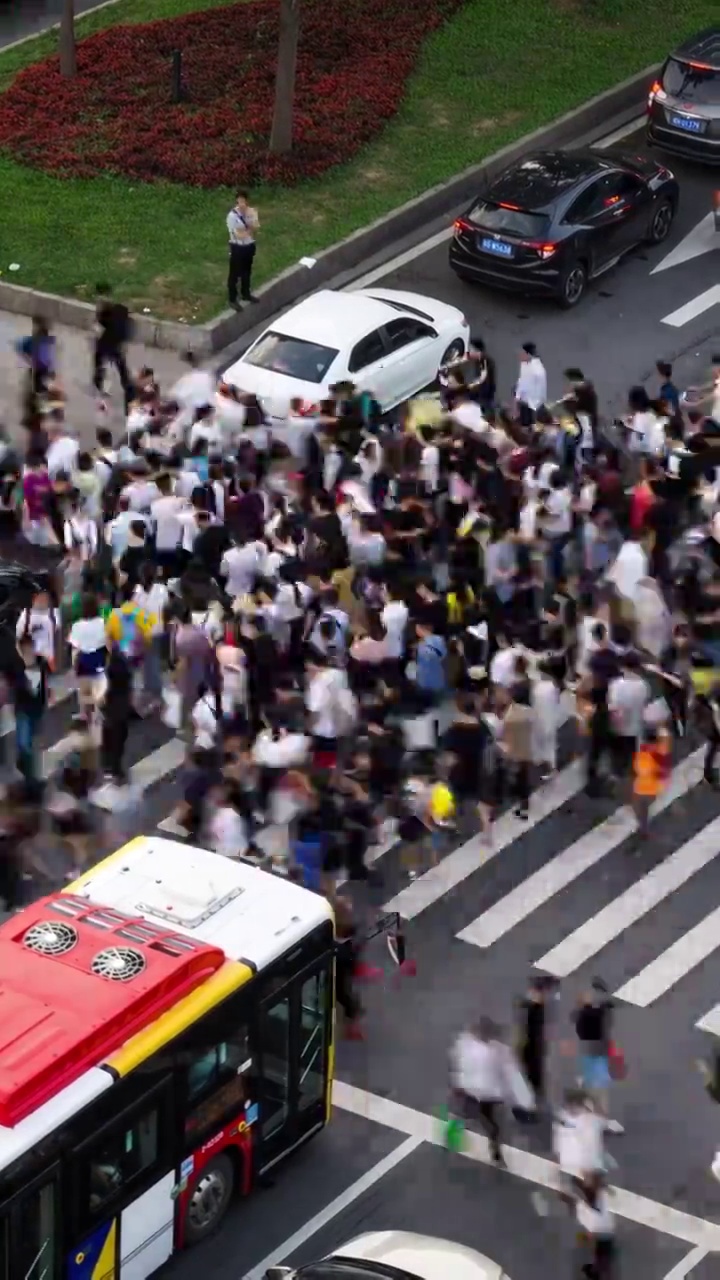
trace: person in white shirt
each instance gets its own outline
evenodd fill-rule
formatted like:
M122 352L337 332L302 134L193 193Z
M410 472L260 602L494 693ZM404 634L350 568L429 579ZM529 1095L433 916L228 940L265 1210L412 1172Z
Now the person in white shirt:
M439 489L440 473L440 450L434 442L434 433L431 427L421 427L419 432L423 445L420 461L420 476L425 492L429 496L435 495Z
M220 711L218 695L213 691L209 690L203 690L192 708L191 719L194 745L197 750L210 750L215 747L220 727Z
M577 1191L577 1183L591 1173L600 1172L605 1168L606 1158L604 1146L605 1117L594 1110L586 1095L578 1089L568 1089L565 1094L563 1105L557 1113L553 1128L553 1151L569 1192Z
M218 387L213 401L215 412L215 418L221 430L223 442L223 448L236 448L244 426L246 417L246 408L239 397L239 393L236 388L222 382Z
M184 512L179 516L183 529L182 549L191 556L196 541L199 536L209 525L218 523L215 515L202 506L192 506L189 511Z
M130 511L146 515L150 513L152 505L161 495L156 482L145 475L139 474L121 491L121 495L127 498Z
M226 592L232 599L248 595L253 591L260 574L264 557L264 548L262 543L241 538L237 544L231 547L225 552L220 565L220 574L226 581Z
M649 686L640 671L638 656L630 652L623 661L621 675L610 681L608 688L607 702L612 728L612 747L615 774L627 783L631 779L632 763L637 744L643 730L644 717L650 698Z
M99 428L97 432L97 448L94 455L94 462L95 472L100 482L101 492L105 489L118 459L118 454L113 444L112 433L106 428Z
M525 342L522 348L519 375L515 390L515 397L522 426L529 426L533 424L536 411L547 403L547 376L545 368L537 353L537 348L535 342Z
M487 431L488 425L479 404L466 393L460 391L453 406L450 416L452 421L464 430L477 434L481 434Z
M141 566L140 574L141 582L135 589L133 599L152 621L150 642L143 647L143 684L144 692L151 706L162 703L163 687L162 658L166 611L169 604L169 591L166 585L157 577L158 567L155 563L147 563Z
M613 584L619 593L628 600L633 601L639 582L649 575L649 562L647 554L642 546L638 536L631 533L624 541L614 561L611 565L606 575L607 581Z
M194 468L192 458L186 459L182 469L177 475L175 479L175 493L188 500L192 499L193 492L203 484L199 472Z
M212 406L206 405L195 411L194 420L189 432L188 447L193 451L201 441L206 447L208 452L222 452L224 442L222 428L216 417Z
M52 607L49 595L45 592L40 592L35 597L30 608L23 609L16 623L16 637L19 642L27 635L32 641L34 652L45 660L52 670L55 664L56 642L60 626L60 611Z
M337 589L331 588L323 593L320 600L320 611L308 637L308 642L314 651L320 654L338 659L344 655L347 647L347 636L350 626L349 615L339 607Z
M118 513L112 520L107 522L105 526L105 542L111 549L113 561L117 562L127 548L130 535L131 524L137 520L146 521L146 517L130 510L127 500L121 497L118 503Z
M399 591L395 591L394 587L388 587L388 599L381 612L380 619L385 632L388 655L391 660L401 660L405 653L407 640L407 629L409 617L409 608L402 599Z
M489 678L491 685L498 686L505 689L509 689L518 682L518 660L523 656L522 649L514 645L510 645L504 635L498 634L496 638L499 646L490 662L489 671Z
M308 676L305 695L305 704L311 720L315 751L320 763L327 758L336 756L339 739L345 736L350 730L352 696L344 670L328 665L325 659L317 655L308 664Z
M538 678L531 682L531 703L533 711L533 761L540 766L543 781L555 773L557 768L557 749L561 710L559 689L557 683L551 676L549 669L542 662L538 669Z
M547 567L550 580L554 582L564 576L564 553L572 528L572 493L561 471L556 471L551 478L551 486L549 492L541 497L541 527L547 542Z
M73 664L77 679L79 704L81 711L93 712L99 695L100 677L104 677L104 671L107 655L107 642L105 622L98 612L98 603L94 596L86 595L83 599L81 609L82 617L72 625L67 639L73 655Z
M172 575L178 568L178 554L182 545L183 531L182 516L189 512L189 505L186 499L173 492L173 480L169 474L163 473L157 477L156 484L159 496L154 499L150 507L150 516L155 532L155 546L157 561L165 571Z
M47 470L51 480L57 479L58 474L63 473L70 475L76 467L79 453L79 442L70 436L63 421L51 421L47 429L49 441L46 457Z
M197 409L213 403L216 389L216 379L210 371L201 367L195 352L189 351L184 356L189 369L178 380L172 389L169 398L188 414L188 420L192 421L192 416Z
M244 818L232 801L229 788L221 786L213 789L209 795L206 808L208 813L206 834L210 847L217 853L227 858L236 859L242 858L249 850L247 826Z
M63 533L64 539L64 545L69 554L77 557L84 563L92 560L98 549L98 529L96 521L92 519L81 511L79 504L76 503L69 518L65 520Z

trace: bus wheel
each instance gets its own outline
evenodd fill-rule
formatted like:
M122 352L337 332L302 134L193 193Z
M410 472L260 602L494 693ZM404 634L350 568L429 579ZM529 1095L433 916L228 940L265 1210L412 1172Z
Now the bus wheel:
M201 1171L193 1185L185 1210L184 1239L188 1245L192 1245L203 1239L216 1229L224 1216L233 1192L234 1174L232 1162L226 1154L219 1154Z

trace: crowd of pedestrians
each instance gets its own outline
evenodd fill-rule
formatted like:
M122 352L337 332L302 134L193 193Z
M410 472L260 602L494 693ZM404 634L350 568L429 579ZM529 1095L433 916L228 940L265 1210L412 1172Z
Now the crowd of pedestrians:
M28 372L23 409L28 448L5 446L0 497L5 537L46 555L52 573L14 622L14 642L3 647L4 698L14 706L18 773L6 793L2 831L5 850L18 850L17 831L38 820L40 798L58 831L72 843L74 867L85 863L93 820L88 800L103 771L118 789L127 783L126 746L132 718L161 716L187 743L175 821L179 832L230 857L253 859L332 894L339 880L372 878L367 849L386 838L399 839L409 879L437 861L452 840L479 832L478 859L506 800L527 820L536 786L557 771L559 728L570 717L587 762L587 796L616 792L636 809L638 840L646 836L650 804L669 778L675 741L697 727L707 740L705 778L716 787L720 724L716 677L720 655L720 360L714 360L706 388L682 397L667 363L659 361L654 386L630 388L626 417L612 425L602 422L596 389L580 369L568 369L565 388L551 405L539 348L529 341L519 354L518 383L504 405L492 356L477 339L467 357L440 373L440 395L417 398L389 423L368 391L342 384L317 407L291 402L286 420L269 422L258 399L216 379L192 358L175 388L160 388L151 369L129 370L125 360L128 313L103 293L93 375L100 395L109 363L118 369L126 405L126 429L117 440L103 423L107 401L99 398L96 447L83 448L68 421L50 332L40 319L20 351ZM58 668L70 667L77 685L77 744L57 777L46 785L36 745ZM359 1005L346 983L348 1032L358 1034ZM5 854L3 893L15 896Z

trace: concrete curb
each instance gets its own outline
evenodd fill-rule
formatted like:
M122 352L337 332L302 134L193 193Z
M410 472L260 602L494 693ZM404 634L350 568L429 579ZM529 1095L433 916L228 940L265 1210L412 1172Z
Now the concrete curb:
M179 350L191 349L206 358L231 344L269 317L329 283L333 279L408 235L421 231L443 214L449 217L473 198L481 177L492 175L530 150L568 145L632 108L641 110L648 86L658 73L655 64L550 123L501 149L483 161L424 193L322 252L311 269L297 265L286 270L258 290L258 304L239 314L226 310L207 323L195 327L136 314L134 340L151 347ZM94 306L72 299L0 282L0 309L23 315L39 314L52 322L90 331L94 323Z

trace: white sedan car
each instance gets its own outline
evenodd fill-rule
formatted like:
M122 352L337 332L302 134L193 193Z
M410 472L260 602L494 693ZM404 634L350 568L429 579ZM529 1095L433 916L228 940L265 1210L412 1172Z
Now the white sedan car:
M340 382L351 381L361 390L372 393L385 412L433 382L440 366L464 354L469 344L469 327L462 313L451 305L410 292L374 287L348 292L322 290L305 299L269 325L242 357L225 371L224 379L244 392L256 394L270 418L285 420L291 400L296 397L313 406L330 397L330 387Z
M271 1267L266 1273L266 1280L381 1280L385 1277L389 1280L509 1280L507 1273L484 1255L470 1248L445 1240L403 1231L381 1231L362 1235L341 1248L338 1252L321 1261L295 1269L283 1266Z

